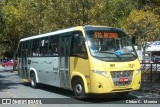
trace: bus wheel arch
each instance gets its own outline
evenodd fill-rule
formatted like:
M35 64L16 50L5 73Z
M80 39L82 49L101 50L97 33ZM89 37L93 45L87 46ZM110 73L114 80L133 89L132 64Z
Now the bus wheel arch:
M71 85L72 83L72 88L74 92L76 98L86 98L87 97L85 91L85 87L83 79L79 76L75 76L72 78Z
M38 86L37 78L35 73L32 69L32 71L30 71L30 79L31 87L33 88L37 88Z

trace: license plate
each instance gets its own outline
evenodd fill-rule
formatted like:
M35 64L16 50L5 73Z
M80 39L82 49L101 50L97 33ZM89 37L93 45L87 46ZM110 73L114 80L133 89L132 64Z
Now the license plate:
M130 80L128 78L124 77L120 78L119 77L119 82L128 82Z

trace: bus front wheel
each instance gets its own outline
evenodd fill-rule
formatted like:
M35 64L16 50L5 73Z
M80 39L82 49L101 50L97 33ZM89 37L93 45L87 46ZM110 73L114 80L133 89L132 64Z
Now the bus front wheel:
M31 81L31 87L33 88L37 88L37 84L38 85L36 81L36 78L35 73L31 73L30 78L31 78L30 83Z
M86 96L84 88L84 84L82 79L79 78L75 80L73 84L73 90L76 98L79 98L77 99L81 98L84 99L82 98L86 98Z

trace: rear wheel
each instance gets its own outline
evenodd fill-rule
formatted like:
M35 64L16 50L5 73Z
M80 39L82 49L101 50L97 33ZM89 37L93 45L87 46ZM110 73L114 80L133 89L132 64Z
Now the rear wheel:
M79 78L75 80L73 84L73 92L74 90L75 97L79 99L80 97L82 99L87 97L85 93L84 84L82 79Z
M38 84L36 80L36 78L35 73L31 73L30 77L31 87L33 88L37 88Z

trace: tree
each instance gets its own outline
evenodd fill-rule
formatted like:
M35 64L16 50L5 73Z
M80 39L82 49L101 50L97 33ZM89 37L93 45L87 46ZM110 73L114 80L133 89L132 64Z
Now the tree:
M160 40L160 17L152 12L148 10L147 11L145 10L133 10L130 14L125 23L124 29L126 30L129 35L136 37L136 43L138 44L142 44L144 52L145 54L145 50L147 46L147 44L146 43L151 41Z
M2 9L2 13L3 27L3 32L1 34L1 38L3 38L3 41L7 41L8 43L8 47L10 47L9 51L13 52L15 58L16 54L16 52L18 45L20 39L29 35L33 35L38 33L39 31L39 29L36 29L39 24L37 20L36 20L38 16L34 10L31 9L34 9L29 7L33 5L34 0L29 0L29 2L24 0L15 0L17 1L8 0L5 4ZM33 11L30 11L31 10Z
M0 51L1 49L0 54L0 58L4 57L3 56L4 50L8 50L8 46L7 48L8 44L7 46L8 42L8 39L7 41L6 37L3 36L4 32L5 34L5 28L4 30L5 24L3 18L3 13L2 15L3 11L2 11L4 4L5 6L5 2L4 1L0 1Z
M89 24L92 25L105 25L114 27L118 27L126 29L131 35L137 35L137 32L145 37L150 33L151 36L151 30L156 29L157 35L158 31L154 24L159 27L157 21L159 17L159 1L157 0L135 0L137 1L129 0L74 0L4 0L0 2L0 39L1 43L8 45L13 52L17 49L18 43L21 38L53 31L74 26L85 25ZM138 6L137 2L143 6L139 9L143 9L143 11L136 10ZM137 21L136 23L135 19L133 17L136 17ZM148 26L146 27L142 26L141 24ZM150 22L147 18L152 19ZM139 16L133 16L137 14ZM147 34L143 33L147 31ZM142 12L142 16L140 15ZM152 15L150 16L146 14Z
M106 7L106 14L105 18L107 19L107 24L110 26L117 27L121 27L119 28L123 27L123 25L125 21L129 15L131 11L135 8L136 2L132 0L107 0Z
M18 43L21 35L20 32L22 33L22 28L23 28L22 26L23 20L21 16L22 16L23 11L20 8L19 10L18 3L19 2L16 2L8 1L6 5L4 6L2 10L3 11L2 15L3 13L3 20L4 24L3 28L4 30L2 34L3 39L7 40L8 44L8 45L10 48L10 50L14 53L14 57L16 53L15 52L15 51L17 48Z

